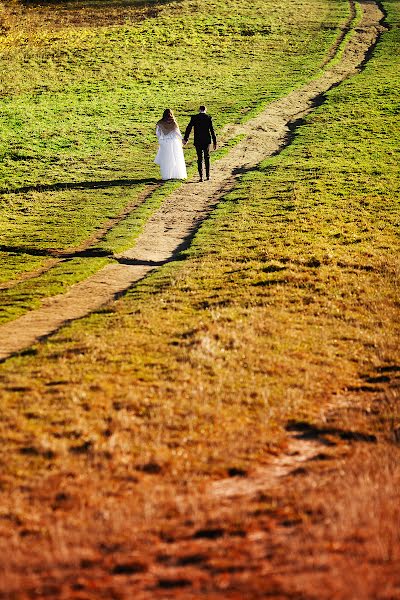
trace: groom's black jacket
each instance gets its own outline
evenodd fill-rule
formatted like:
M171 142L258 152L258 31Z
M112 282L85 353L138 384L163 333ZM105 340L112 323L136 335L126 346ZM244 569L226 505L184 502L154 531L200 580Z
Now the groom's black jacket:
M192 116L185 132L184 141L187 142L192 128L194 128L194 145L198 147L205 147L211 144L211 138L215 146L216 144L216 136L214 130L211 116L205 113L200 113Z

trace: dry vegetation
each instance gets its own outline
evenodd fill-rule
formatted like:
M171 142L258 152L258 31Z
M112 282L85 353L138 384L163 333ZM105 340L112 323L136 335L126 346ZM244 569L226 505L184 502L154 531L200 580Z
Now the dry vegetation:
M400 598L400 539L398 494L400 490L399 333L397 208L398 172L395 110L398 28L385 33L363 72L330 93L326 103L305 121L288 149L244 175L235 190L224 198L179 260L163 267L110 307L64 329L35 348L2 364L0 371L2 464L0 518L3 598L136 599L178 598L241 599L266 598L388 600ZM386 1L390 24L398 25L398 8ZM225 493L215 493L215 480Z
M0 15L1 28L4 33L20 31L24 35L34 35L40 29L51 29L55 30L67 27L100 27L121 25L133 23L149 18L155 18L161 10L163 5L169 1L159 2L150 0L146 2L136 0L106 1L102 0L92 1L79 1L73 0L69 1L34 1L8 0L0 4L1 10Z

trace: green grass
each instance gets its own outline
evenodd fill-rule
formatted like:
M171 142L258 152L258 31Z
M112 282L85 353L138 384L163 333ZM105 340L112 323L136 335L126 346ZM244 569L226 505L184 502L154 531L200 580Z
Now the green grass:
M325 407L341 398L380 367L398 365L398 158L397 153L398 51L398 5L387 2L387 9L392 29L384 34L364 72L329 93L325 104L308 117L289 148L244 176L235 190L225 197L201 228L181 260L167 265L140 283L113 307L70 325L25 356L13 358L0 368L5 419L2 430L8 477L26 480L50 468L91 473L127 473L147 459L163 465L165 476L177 481L225 473L228 466L247 466L261 460L281 439L282 428L288 418L319 418ZM93 446L88 462L68 452L73 445L89 441ZM28 460L18 451L22 445L36 448L37 453Z
M82 278L88 277L107 264L110 260L106 258L69 258L64 260L39 277L20 283L14 288L2 291L2 308L0 316L0 323L6 322L19 316L27 311L40 307L42 299L51 296L63 293L72 285L77 282Z
M348 3L344 0L311 2L306 0L256 2L249 5L245 0L214 3L196 7L188 0L157 5L156 17L144 19L140 9L133 8L124 24L99 27L95 19L75 28L67 19L70 9L58 12L56 7L33 9L20 15L6 37L0 40L2 83L0 102L0 125L2 132L0 147L0 187L5 193L0 198L1 239L2 281L45 264L46 258L31 257L28 249L66 248L79 244L139 193L147 181L159 175L153 161L156 149L154 126L166 105L175 110L182 129L201 101L207 103L219 133L225 124L241 122L278 97L315 76L327 50L334 40L348 13ZM8 292L4 301L16 303L14 316L36 303L35 290L40 288L45 296L54 292L44 279L31 286ZM102 245L115 251L134 239L130 225L143 222L143 214L148 214L154 204L152 199L148 207L132 215L132 219L108 236ZM110 181L109 189L46 190L46 186L81 182L86 186L103 181ZM86 277L87 270L76 262L74 282ZM57 22L57 26L46 26L46 15ZM59 271L60 285L67 286L67 278ZM194 162L194 150L188 149L188 163ZM24 307L19 303L21 294L25 295ZM128 185L118 185L121 179Z

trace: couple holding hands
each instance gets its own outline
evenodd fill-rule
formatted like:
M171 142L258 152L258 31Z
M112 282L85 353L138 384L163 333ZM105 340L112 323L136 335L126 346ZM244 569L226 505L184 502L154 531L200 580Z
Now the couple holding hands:
M196 149L198 169L200 181L203 181L203 160L205 167L205 176L208 181L210 178L210 159L209 150L212 140L215 151L217 144L216 137L213 127L212 118L206 112L206 106L200 106L198 114L192 116L183 137L180 131L172 111L170 109L166 109L161 120L157 122L156 129L156 133L159 143L159 148L154 162L160 166L162 180L173 179L185 179L187 175L185 162L182 145L186 145L193 127L194 131L194 144Z

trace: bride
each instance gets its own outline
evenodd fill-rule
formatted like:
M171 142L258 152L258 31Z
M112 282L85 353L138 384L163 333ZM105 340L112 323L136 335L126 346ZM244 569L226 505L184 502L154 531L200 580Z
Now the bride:
M160 166L162 180L173 179L186 179L187 175L182 143L182 136L172 111L169 109L164 110L162 119L157 122L156 129L156 133L159 143L159 148L156 156L154 162Z

